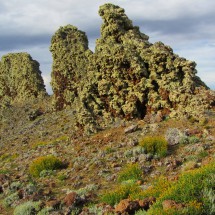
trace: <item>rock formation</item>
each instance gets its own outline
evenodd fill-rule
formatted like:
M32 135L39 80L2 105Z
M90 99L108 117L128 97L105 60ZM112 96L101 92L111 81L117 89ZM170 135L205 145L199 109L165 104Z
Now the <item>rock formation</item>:
M87 45L87 39L84 33L71 26L61 27L53 37L51 48L54 60L52 76L52 83L54 94L54 103L58 110L68 105L72 106L77 111L77 123L85 127L86 123L93 122L97 125L105 125L113 121L118 118L127 118L125 119L142 118L159 114L160 118L168 116L173 117L192 116L198 118L204 111L215 104L215 97L214 92L209 90L207 86L196 75L195 62L187 60L176 55L170 47L165 45L161 42L151 44L148 40L149 37L139 31L139 28L133 25L131 20L126 16L123 9L112 4L105 4L99 8L99 13L103 20L101 28L101 36L96 42L95 54L90 52Z
M80 86L80 81L86 76L86 72L88 61L88 56L92 53L88 48L88 40L84 32L80 31L75 27L71 25L64 26L66 27L61 27L55 34L52 38L50 50L52 52L53 60L52 79L51 83L54 94L54 105L56 110L62 110L64 107L72 104L78 95L78 89Z
M140 56L136 46L139 44L141 45L140 50L149 47L148 36L141 33L137 27L133 27L132 23L124 13L124 10L111 4L107 4L99 8L99 13L103 19L104 22L101 28L101 38L97 39L95 53L90 57L88 70L89 72L89 81L91 92L87 92L86 95L87 105L90 110L98 115L107 116L107 118L114 117L120 117L129 119L138 117L141 118L146 114L147 94L147 88L146 83L149 76L146 64Z
M2 57L0 64L0 106L9 105L18 102L25 102L37 98L43 98L47 94L45 88L38 62L32 59L30 55L26 53L12 53L6 55Z

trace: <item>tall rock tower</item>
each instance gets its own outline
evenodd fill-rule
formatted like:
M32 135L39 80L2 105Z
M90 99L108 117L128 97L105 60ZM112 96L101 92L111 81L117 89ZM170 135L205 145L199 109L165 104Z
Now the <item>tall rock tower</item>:
M145 49L149 47L148 36L140 32L138 27L132 25L132 21L127 17L122 8L111 4L105 4L99 8L99 15L103 18L103 23L101 27L101 37L96 42L96 49L94 54L90 58L88 70L92 72L88 74L92 76L89 79L90 83L93 87L89 88L93 91L88 93L89 98L87 99L89 108L93 111L97 111L97 115L102 115L108 117L120 117L128 119L137 118L142 118L146 114L147 96L147 81L149 76L148 67L140 56L139 49Z
M80 87L80 82L83 77L86 76L86 71L88 62L88 58L91 52L88 48L88 40L84 32L80 31L75 27L71 25L64 26L66 27L61 27L55 34L52 38L51 43L50 51L52 52L53 61L52 74L51 73L52 79L51 83L54 94L53 102L56 110L60 110L67 106L71 106L75 99L78 95L78 87Z

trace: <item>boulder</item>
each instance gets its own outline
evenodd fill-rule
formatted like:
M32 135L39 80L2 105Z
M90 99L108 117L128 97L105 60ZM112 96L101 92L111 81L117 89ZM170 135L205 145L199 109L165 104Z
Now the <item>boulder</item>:
M175 209L177 210L182 209L186 206L185 205L180 203L177 203L173 200L164 200L162 203L163 208L164 210Z
M154 197L149 197L147 198L143 199L145 200L140 200L138 201L141 208L142 210L143 208L146 212L150 207L150 206L154 204L156 202L156 198Z
M76 200L78 196L77 193L73 192L72 192L68 194L67 194L63 201L66 206L69 207L76 203Z
M121 200L117 206L116 204L115 211L116 212L122 214L132 214L136 211L140 209L140 205L139 205L138 201L132 201L128 199L123 199L125 200Z

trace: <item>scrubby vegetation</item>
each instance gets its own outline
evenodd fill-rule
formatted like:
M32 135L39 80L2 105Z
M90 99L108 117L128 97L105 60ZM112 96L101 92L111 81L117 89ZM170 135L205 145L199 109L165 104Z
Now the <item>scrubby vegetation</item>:
M26 202L16 207L14 211L14 215L25 215L36 214L40 209L41 202L33 202L30 201Z
M199 169L194 170L186 172L179 176L179 179L176 181L163 186L159 183L154 185L155 186L151 189L158 190L156 203L153 206L148 212L147 214L158 214L158 210L162 214L191 214L195 215L208 214L214 214L214 198L211 196L213 192L214 194L213 187L215 171L215 163L211 161L211 163ZM183 207L179 208L176 206L172 208L167 209L163 208L162 204L164 200L173 200L179 204L183 204ZM206 193L210 193L208 197ZM161 187L163 188L161 191Z
M43 171L53 170L60 169L63 165L63 164L59 159L54 156L51 155L49 156L40 157L34 160L31 164L29 168L29 173L34 177L39 177Z
M131 180L139 180L141 179L143 174L141 169L140 168L138 164L129 164L125 166L120 172L118 176L118 182L121 182Z
M138 199L144 199L151 196L156 197L156 201L147 213L142 213L147 215L162 214L178 215L187 214L197 215L206 214L212 214L215 212L214 203L214 193L215 165L213 161L212 162L201 168L182 173L179 177L179 179L174 181L169 181L167 177L162 176L153 181L153 184L148 188L142 191L141 187L134 183L122 184L118 186L113 190L104 194L101 199L102 201L107 203L113 206L120 202L120 200L128 198L135 200ZM163 206L164 200L169 200L174 201L175 204L166 208Z
M142 171L139 166L138 164L128 164L119 172L117 180L119 184L118 185L116 188L111 191L108 191L104 193L101 197L101 201L111 205L113 206L116 204L120 202L120 200L128 198L132 193L140 192L141 189L140 188L136 182L142 179Z
M157 156L163 157L167 154L168 146L168 144L164 137L158 136L154 136L150 137L146 137L139 141L139 145L145 149L146 153L150 153L154 155L159 155Z
M137 184L132 184L127 183L129 184L121 184L116 187L116 188L111 191L109 191L105 193L101 196L101 201L106 203L112 206L113 206L120 202L121 200L126 199L133 193L137 193L141 190Z

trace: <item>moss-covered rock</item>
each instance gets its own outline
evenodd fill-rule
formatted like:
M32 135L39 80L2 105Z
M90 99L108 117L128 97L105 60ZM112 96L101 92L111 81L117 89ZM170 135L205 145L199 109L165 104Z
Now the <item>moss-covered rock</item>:
M141 118L159 113L160 118L165 116L178 117L188 117L193 116L199 118L204 111L214 105L215 101L215 96L214 91L210 91L206 85L196 75L195 62L189 61L174 54L172 49L161 42L151 44L148 40L148 36L140 32L139 28L133 25L131 20L127 17L123 9L112 4L105 4L99 8L99 13L103 20L101 28L101 36L96 42L95 53L91 53L88 48L86 35L73 26L68 26L60 28L54 36L52 40L51 50L53 55L54 60L52 76L52 83L56 105L57 109L61 109L66 105L72 106L76 111L76 118L79 126L85 126L91 124L104 126L118 118L125 118L128 120L135 118Z
M197 63L187 60L173 53L173 50L169 47L160 42L158 42L147 48L149 49L141 50L140 55L148 66L149 78L149 84L147 109L147 113L155 113L160 109L164 114L168 113L172 116L188 116L194 115L197 117L206 109L208 109L213 103L215 99L214 92L209 90L208 88L200 79L196 74L197 72L195 68ZM205 95L210 95L210 99Z
M37 61L33 60L31 56L27 53L11 53L2 57L0 64L0 100L1 106L12 104L18 102L25 102L37 98L42 98L47 94L45 88L44 82L41 75L41 71L39 69L39 64Z
M58 28L59 29L52 38L50 50L52 52L53 62L52 74L52 79L51 83L54 94L53 102L56 110L60 110L69 105L70 107L74 100L78 95L78 89L80 86L80 81L86 74L86 69L88 62L88 56L91 55L91 51L88 48L88 40L84 32L80 31L75 27L71 25L66 25L68 26Z
M101 28L101 38L98 39L96 43L96 52L90 57L88 71L90 71L88 80L91 85L91 91L86 92L86 97L88 108L100 115L114 117L124 117L128 119L139 117L143 117L145 114L145 109L147 102L146 97L148 73L147 66L140 57L139 53L136 50L136 45L141 44L141 48L149 47L148 37L140 32L138 28L132 25L132 23L125 14L123 9L117 6L111 4L107 4L100 7L99 14L101 15L104 22Z
M90 58L88 70L89 80L85 100L89 110L97 115L107 116L109 121L111 117L114 119L118 117L130 119L135 118L142 118L150 114L155 114L159 111L163 116L167 115L176 116L192 116L199 117L204 110L209 108L214 103L215 97L214 92L209 90L207 86L196 76L195 62L189 61L174 54L172 48L160 42L154 44L148 43L148 36L140 32L138 27L132 25L132 21L126 16L123 9L117 6L110 4L106 4L100 7L99 13L103 19L103 23L101 29L101 36L96 43L96 51Z

